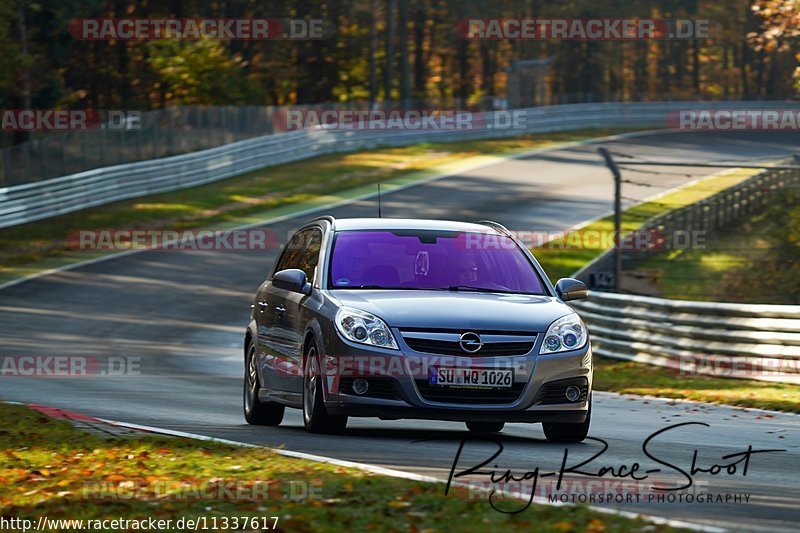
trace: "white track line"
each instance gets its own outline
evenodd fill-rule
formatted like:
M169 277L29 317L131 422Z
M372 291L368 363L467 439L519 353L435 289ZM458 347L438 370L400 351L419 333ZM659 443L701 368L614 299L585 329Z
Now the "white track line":
M446 480L383 467L369 464L337 459L324 456L262 446L184 432L155 427L108 420L98 419L102 422L115 426L152 433L218 443L240 447L267 449L280 455L355 469L392 477L428 483L445 484ZM660 525L710 533L725 533L725 529L651 515L587 505L588 508L600 513L635 519L639 518ZM526 501L532 501L531 493L513 492L505 492L502 494ZM546 505L555 507L574 506L570 503L534 501L538 505ZM453 482L451 485L474 489L465 483Z
M667 133L667 130L645 130L589 139L562 144L557 146L537 149L522 153L509 155L501 158L506 160L524 158L544 153L568 149L595 143L616 141L636 137ZM113 253L92 259L45 270L0 284L0 291L32 280L51 275L147 251L147 249L137 249ZM376 197L378 192L371 192L357 197L345 199L334 203L302 210L263 221L218 231L234 231L272 225L290 219L304 216L364 200ZM486 163L481 163L450 172L438 174L384 191L385 195L438 180L458 175L464 172L481 168L499 163L499 160ZM186 242L186 237L180 242Z

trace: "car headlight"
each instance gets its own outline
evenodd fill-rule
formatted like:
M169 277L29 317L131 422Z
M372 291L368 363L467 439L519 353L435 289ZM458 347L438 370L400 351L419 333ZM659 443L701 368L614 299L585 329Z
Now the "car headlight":
M354 342L384 348L399 349L389 328L384 321L372 314L358 309L343 307L337 311L335 321L337 330L347 339Z
M587 331L585 326L580 318L577 314L573 313L556 320L549 326L540 350L540 354L547 354L573 350L581 348L586 344L588 337Z

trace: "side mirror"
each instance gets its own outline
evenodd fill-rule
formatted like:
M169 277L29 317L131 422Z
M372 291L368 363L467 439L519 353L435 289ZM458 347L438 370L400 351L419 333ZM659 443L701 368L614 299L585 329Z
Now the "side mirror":
M559 298L564 301L568 301L586 298L588 295L588 289L586 285L579 280L571 278L562 278L555 284L555 289Z
M282 289L307 295L311 293L311 284L308 283L306 275L304 271L299 269L285 269L278 272L273 276L272 282L272 286Z

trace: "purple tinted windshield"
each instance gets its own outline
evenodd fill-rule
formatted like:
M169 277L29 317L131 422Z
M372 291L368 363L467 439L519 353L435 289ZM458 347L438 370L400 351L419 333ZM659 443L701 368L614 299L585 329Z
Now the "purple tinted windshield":
M330 267L330 288L377 288L446 289L459 287L502 292L545 294L540 277L525 255L512 240L504 236L487 233L452 232L433 230L395 230L391 231L343 231L336 234Z

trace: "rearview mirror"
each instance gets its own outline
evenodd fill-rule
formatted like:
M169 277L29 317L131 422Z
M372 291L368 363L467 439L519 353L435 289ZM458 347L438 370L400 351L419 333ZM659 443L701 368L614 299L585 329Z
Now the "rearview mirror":
M555 289L559 298L564 301L568 301L586 298L588 295L588 288L582 281L572 278L562 278L555 284Z
M307 277L304 271L299 269L285 269L278 272L273 276L272 283L274 287L307 295L311 293L311 284L307 282Z

